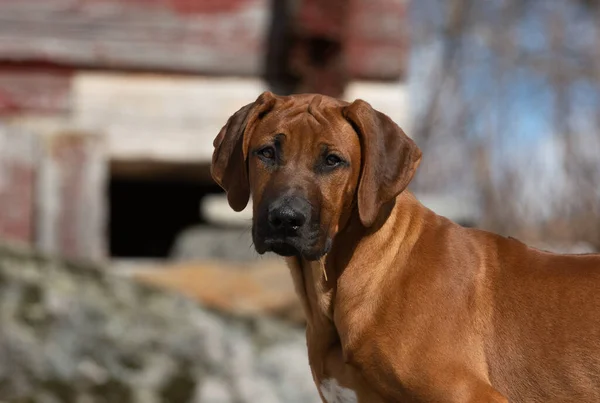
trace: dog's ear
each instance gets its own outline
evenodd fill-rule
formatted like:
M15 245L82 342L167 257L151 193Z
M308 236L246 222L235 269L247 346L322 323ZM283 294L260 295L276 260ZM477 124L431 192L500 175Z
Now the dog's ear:
M243 107L230 117L213 142L214 150L212 157L211 174L213 178L227 193L228 203L234 211L241 211L246 207L249 200L250 191L247 168L247 157L250 138L256 122L273 108L276 100L271 92L266 91L259 96L256 101Z
M422 154L417 145L386 115L373 109L370 104L362 100L357 100L344 108L343 115L353 126L360 138L362 163L361 172L357 194L359 215L362 223L367 227L372 226L378 216L381 206L392 200L405 189L411 180L420 162Z

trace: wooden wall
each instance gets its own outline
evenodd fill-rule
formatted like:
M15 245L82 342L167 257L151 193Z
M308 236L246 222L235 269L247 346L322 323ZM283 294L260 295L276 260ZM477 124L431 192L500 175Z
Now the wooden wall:
M0 124L0 238L27 243L33 242L35 238L34 231L34 208L37 167L36 137L27 132Z
M127 69L157 71L173 71L209 74L253 75L259 73L264 35L269 16L269 4L268 0L39 0L0 0L0 58L20 62L49 62L54 64L101 69Z
M36 133L13 126L0 125L0 238L32 245L47 253L78 259L100 260L106 257L106 189L108 170L108 161L102 136L87 133L67 132Z
M265 77L277 88L277 78L268 73L273 71L292 76L298 84L289 91L310 91L341 95L346 84L353 79L380 80L398 80L404 78L408 43L407 14L407 0L61 0L0 0L0 114L32 110L54 113L69 110L71 74L78 70L125 71L223 76Z

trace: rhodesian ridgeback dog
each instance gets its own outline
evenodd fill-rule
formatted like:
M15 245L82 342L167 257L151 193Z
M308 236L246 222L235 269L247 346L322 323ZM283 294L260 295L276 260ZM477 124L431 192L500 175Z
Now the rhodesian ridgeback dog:
M226 192L232 209L241 211L253 197L253 241L258 254L272 251L286 258L307 318L306 338L311 371L323 402L342 402L600 402L600 255L559 255L531 248L517 240L470 228L464 228L424 207L406 188L421 161L421 150L391 119L360 99L350 103L319 95L276 96L267 91L232 115L215 140L211 175Z

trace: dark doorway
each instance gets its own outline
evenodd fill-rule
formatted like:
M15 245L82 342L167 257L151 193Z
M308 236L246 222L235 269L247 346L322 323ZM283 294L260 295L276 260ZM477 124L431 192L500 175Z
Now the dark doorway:
M127 258L163 258L167 257L176 238L185 228L202 223L199 208L199 202L203 195L220 191L216 187L192 181L152 180L145 178L140 180L132 179L113 178L110 183L110 218L109 222L110 230L110 252L112 257Z

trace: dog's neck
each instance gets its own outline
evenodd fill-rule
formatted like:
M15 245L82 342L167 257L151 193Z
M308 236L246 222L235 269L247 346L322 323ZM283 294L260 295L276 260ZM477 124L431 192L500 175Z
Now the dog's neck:
M286 259L292 276L296 291L302 304L305 314L308 326L321 326L333 323L333 300L335 295L336 281L337 279L331 269L327 267L327 256L319 261L309 261L301 257L291 257Z
M419 215L428 209L416 208L422 206L410 192L405 192L398 197L376 228L366 228L361 225L358 217L350 219L345 227L336 237L329 254L320 261L308 261L300 257L287 258L296 290L304 309L308 328L332 328L337 334L340 326L351 328L353 333L367 326L366 318L370 318L378 307L378 303L372 296L377 295L383 281L392 273L379 271L376 267L389 267L395 265L381 264L382 260L393 259L399 262L399 257L410 252L420 232L414 227L422 224L423 220ZM343 321L336 321L337 316L344 317ZM402 236L390 236L393 234L406 234ZM381 262L377 266L373 262ZM397 268L401 270L401 263Z

